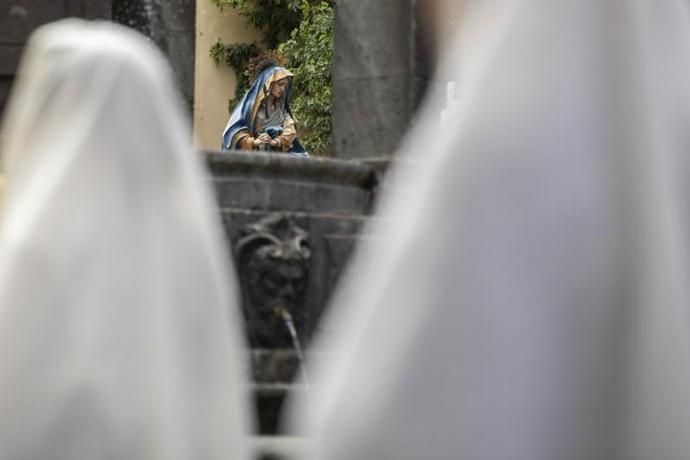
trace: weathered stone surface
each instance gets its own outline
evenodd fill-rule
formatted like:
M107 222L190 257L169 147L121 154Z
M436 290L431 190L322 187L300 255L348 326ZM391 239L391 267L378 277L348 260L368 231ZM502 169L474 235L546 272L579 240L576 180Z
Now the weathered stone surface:
M158 2L161 28L160 37L165 39L165 44L161 47L168 58L175 73L179 87L185 101L190 109L193 107L194 87L195 35L196 0L168 0Z
M310 233L310 243L313 253L310 263L309 272L304 295L294 314L300 340L308 343L316 323L320 317L346 262L349 258L365 219L361 217L326 216L304 213L293 216L295 223ZM238 241L241 228L265 218L271 213L260 211L226 209L222 210L224 226L231 242L234 243Z
M81 10L78 14L78 16L88 19L111 19L112 5L112 0L67 0L75 5L81 4Z
M178 87L187 106L190 111L193 106L194 92L194 71L195 49L195 31L193 27L191 29L179 31L170 32L167 37L167 44L164 51L174 71Z
M259 383L287 383L292 382L297 372L299 364L299 360L295 352L290 349L277 350L267 349L255 349L250 352L250 356L252 364L254 382Z
M412 9L410 0L342 0L337 3L335 26L335 51L334 72L336 79L355 79L365 77L376 77L406 74L410 69L410 59L412 48Z
M161 14L161 21L165 24L168 31L186 32L195 28L195 16L196 0L167 0L160 3L161 7L160 16Z
M29 36L38 26L67 17L76 17L109 19L111 10L111 0L66 0L62 1L48 0L0 0L0 116L3 112L15 76L24 45Z
M407 126L412 105L410 88L411 42L410 2L405 0L342 0L337 5L335 19L333 86L333 153L337 158L366 158L388 156L394 151L404 130Z
M34 29L41 25L75 13L69 10L66 2L57 2L53 0L0 0L0 43L5 44L23 44Z
M288 216L294 224L309 235L310 256L305 291L293 313L300 340L307 343L357 239L362 225L370 212L377 181L373 168L360 164L335 160L307 160L284 155L253 153L209 153L208 158L228 239L234 246L240 241L246 228L275 213Z
M193 105L194 83L195 31L196 0L113 0L113 10L114 20L133 28L152 39L168 58L175 74L178 86L190 110Z
M293 337L296 331L302 331L306 328L301 322L302 318L297 314L298 306L302 301L306 286L311 265L310 234L297 225L291 217L284 213L271 213L265 217L242 228L240 235L234 242L234 256L243 291L243 305L251 347L288 348L300 348L295 342L299 337Z
M409 126L414 112L424 92L429 72L426 56L418 33L415 4L413 0L340 0L337 4L335 20L333 85L333 142L334 156L339 158L378 159L390 157L395 151L401 138Z
M369 167L358 163L329 159L303 159L281 154L243 153L209 153L209 165L214 176L214 184L216 188L221 208L233 208L245 212L249 210L266 212L289 211L297 214L306 213L337 217L348 217L366 215L371 211L373 192L377 184L376 173Z
M273 251L282 260L283 243L299 242L293 246L305 248L302 243L308 239L309 257L302 260L308 261L307 279L299 295L289 296L294 302L290 308L302 348L307 348L314 328L353 250L362 226L368 218L378 181L374 168L363 164L339 160L303 159L281 154L235 152L211 153L207 157L227 237L231 245L236 268L242 271L251 269L238 252L238 246L251 246L255 234L258 241L262 238L272 244L256 244L249 249ZM265 436L279 433L278 422L286 394L307 390L306 374L300 371L298 353L290 348L283 333L278 330L277 340L256 341L251 329L247 335L252 343L253 399L257 414L257 431ZM254 286L247 286L247 273L238 273L242 283L244 308L255 308L246 298L255 297L271 306L271 300L278 297L274 279L263 294L250 294L247 288L254 289L261 284L254 281ZM286 228L276 231L272 229L285 216Z
M369 77L349 80L341 79L334 82L335 97L333 103L333 143L334 153L341 158L377 158L390 156L396 149L402 136L409 125L411 114L411 103L410 94L412 81L409 75L396 75Z

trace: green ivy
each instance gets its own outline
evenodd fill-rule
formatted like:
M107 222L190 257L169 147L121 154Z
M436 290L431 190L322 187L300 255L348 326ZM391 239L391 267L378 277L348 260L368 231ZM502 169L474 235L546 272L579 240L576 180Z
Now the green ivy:
M263 34L262 46L268 49L278 49L287 59L289 68L295 73L292 106L301 139L311 154L321 156L330 156L331 144L331 67L333 56L333 0L210 0L221 9L228 7L233 8ZM239 43L225 44L218 40L210 50L210 57L218 64L224 63L235 70L238 82L234 99L228 103L231 111L251 84L244 72L247 62L261 52L260 45Z
M304 1L302 7L304 17L298 28L293 31L289 40L280 45L279 49L288 59L288 67L294 70L293 91L295 95L292 102L292 108L301 131L301 136L309 151L321 156L329 156L331 148L331 98L332 94L331 71L333 56L333 28L334 20L333 7L326 2L312 3Z
M288 38L290 34L299 24L302 19L301 0L211 0L221 10L226 7L230 7L246 18L251 25L262 31L264 44L270 49L276 48L281 42Z
M237 84L234 97L228 103L230 112L239 101L251 84L243 70L250 59L260 53L261 49L255 44L248 44L242 43L227 45L218 40L210 49L210 56L217 65L223 63L235 70Z

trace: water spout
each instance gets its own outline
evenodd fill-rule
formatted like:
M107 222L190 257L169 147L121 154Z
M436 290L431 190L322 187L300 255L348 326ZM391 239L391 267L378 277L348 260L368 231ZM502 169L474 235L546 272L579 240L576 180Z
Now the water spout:
M311 407L310 398L310 383L305 363L305 359L300 341L295 327L293 318L289 311L281 306L274 309L274 313L282 319L290 335L295 352L299 362L300 373L305 387L306 395L309 407Z

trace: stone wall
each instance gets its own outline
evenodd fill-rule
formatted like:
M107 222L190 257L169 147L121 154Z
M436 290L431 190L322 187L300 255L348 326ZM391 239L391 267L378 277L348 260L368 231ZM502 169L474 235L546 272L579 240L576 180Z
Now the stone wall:
M51 22L67 17L99 18L110 19L110 0L66 0L62 1L50 0L0 0L0 115L3 111L13 82L16 74L19 61L26 41L33 30L43 24Z
M153 40L168 58L177 78L177 83L190 110L193 104L194 91L195 27L196 0L0 0L0 112L4 106L17 70L17 66L25 43L31 32L40 25L67 17L79 17L91 19L111 19L136 29Z
M233 70L225 65L216 66L209 54L209 49L219 39L226 43L244 42L249 43L260 40L259 33L247 25L243 18L228 7L222 12L208 0L198 0L196 11L196 46L194 124L195 144L199 149L209 150L220 149L222 132L229 117L228 102L234 95L236 80Z
M196 0L112 0L112 12L113 20L135 29L147 36L159 47L169 60L177 80L177 84L190 111L193 107L194 95L195 30L195 22Z

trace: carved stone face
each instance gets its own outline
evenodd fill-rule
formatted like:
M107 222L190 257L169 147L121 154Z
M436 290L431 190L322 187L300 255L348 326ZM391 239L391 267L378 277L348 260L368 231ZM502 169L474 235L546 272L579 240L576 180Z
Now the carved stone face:
M295 302L303 292L306 284L307 271L306 260L299 257L281 257L280 254L286 253L284 249L273 246L264 246L253 253L247 266L248 270L248 296L254 308L259 310L263 314L272 314L275 308L284 308L292 314L295 310Z
M292 220L279 214L274 214L246 227L236 245L238 265L245 301L244 307L248 322L250 340L254 346L269 347L290 345L284 318L279 314L280 310L288 312L294 319L295 326L300 330L300 316L297 310L308 279L309 264L311 256L307 232L295 225Z

